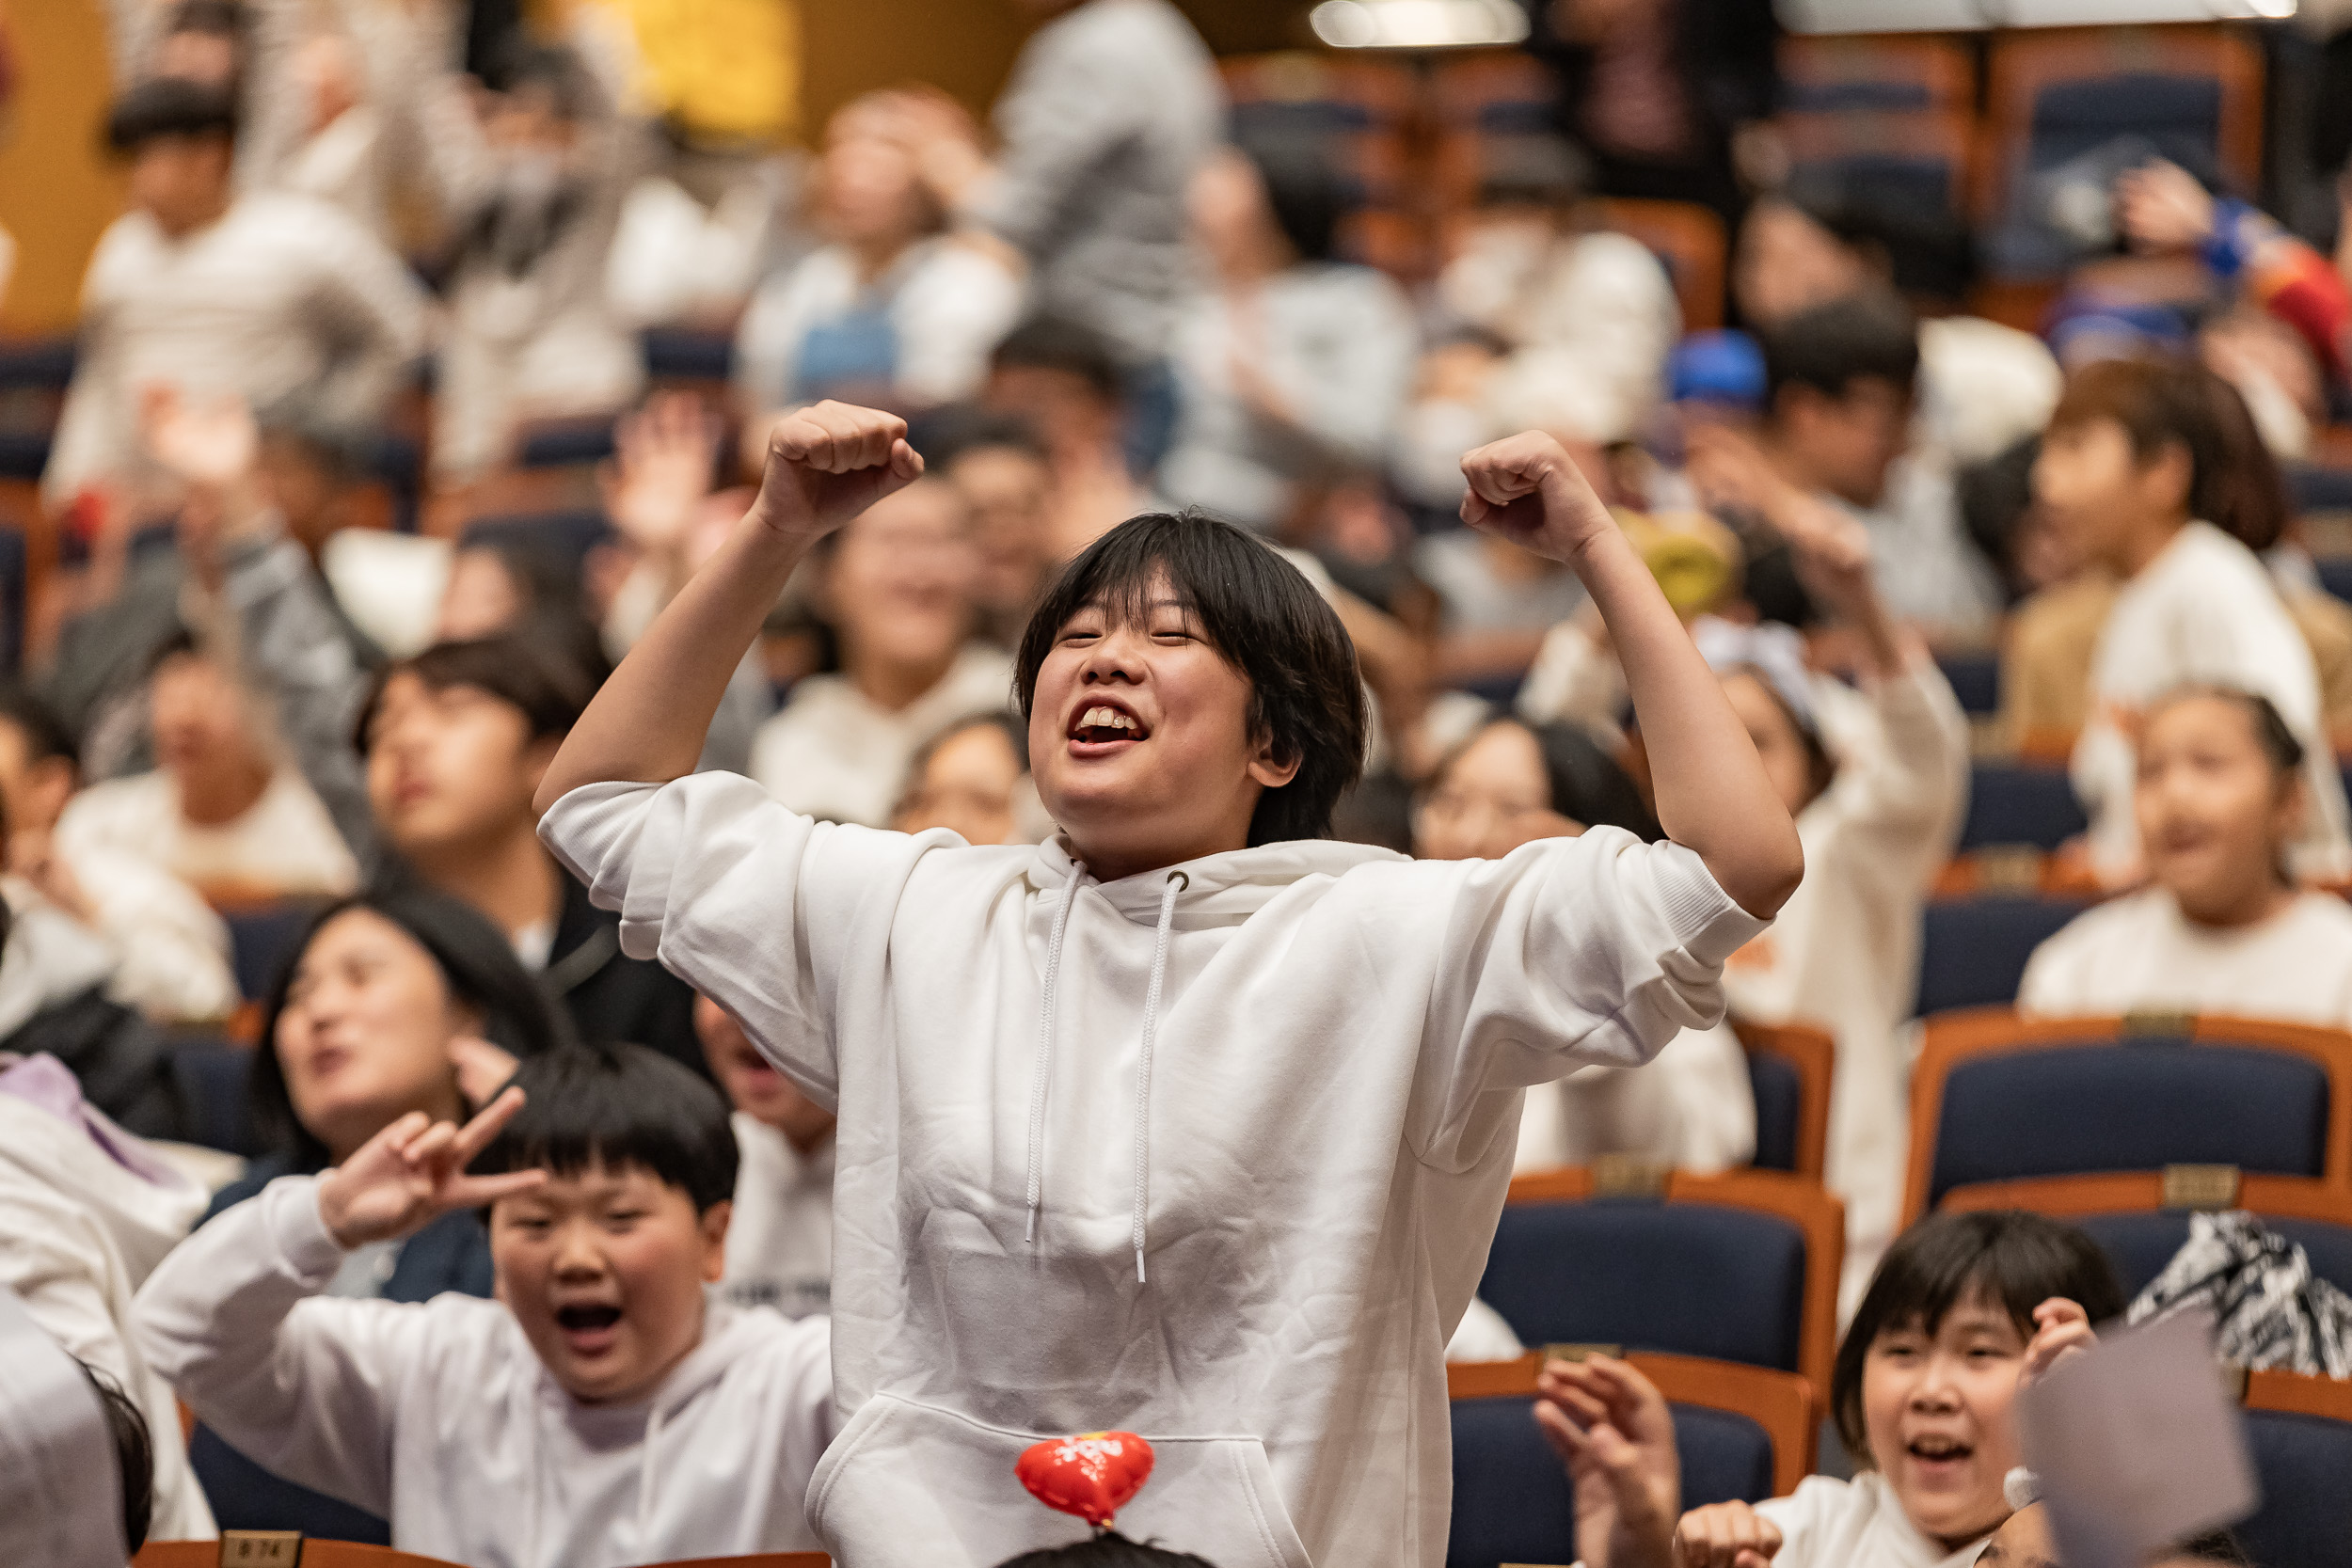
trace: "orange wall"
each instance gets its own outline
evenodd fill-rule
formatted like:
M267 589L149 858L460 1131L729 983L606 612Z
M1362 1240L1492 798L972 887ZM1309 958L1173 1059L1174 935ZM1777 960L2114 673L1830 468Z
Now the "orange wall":
M0 312L0 331L20 332L56 331L72 325L82 268L98 236L120 209L120 178L103 157L97 141L110 88L100 7L86 0L31 0L7 8L19 68L17 93L0 135L0 223L18 242L17 268Z

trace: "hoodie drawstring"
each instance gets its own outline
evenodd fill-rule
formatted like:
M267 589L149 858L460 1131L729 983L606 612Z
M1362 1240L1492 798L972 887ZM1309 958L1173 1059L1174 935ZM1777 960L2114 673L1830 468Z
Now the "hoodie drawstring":
M1084 865L1073 862L1052 924L1047 961L1043 978L1039 1038L1034 1060L1028 1134L1026 1200L1027 1219L1025 1240L1034 1243L1041 1193L1041 1168L1044 1116L1056 1025L1057 981L1068 918L1085 873Z
M1164 884L1152 965L1145 1006L1137 1069L1135 1119L1135 1161L1132 1236L1139 1284L1146 1283L1145 1258L1148 1174L1150 1091L1157 1013L1162 993L1178 892L1188 886L1189 877L1182 871L1170 871Z

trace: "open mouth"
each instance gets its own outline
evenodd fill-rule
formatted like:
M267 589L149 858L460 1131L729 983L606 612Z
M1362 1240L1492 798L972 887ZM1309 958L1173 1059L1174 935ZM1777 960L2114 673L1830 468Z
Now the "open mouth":
M623 1312L617 1306L579 1304L558 1307L553 1316L568 1345L575 1354L595 1355L611 1348Z
M1973 1447L1955 1438L1944 1435L1921 1435L1906 1443L1906 1452L1915 1463L1932 1473L1945 1472L1956 1469L1973 1456Z
M1123 745L1135 744L1148 737L1149 733L1136 716L1120 706L1099 703L1086 706L1070 731L1070 740L1084 754L1101 754Z

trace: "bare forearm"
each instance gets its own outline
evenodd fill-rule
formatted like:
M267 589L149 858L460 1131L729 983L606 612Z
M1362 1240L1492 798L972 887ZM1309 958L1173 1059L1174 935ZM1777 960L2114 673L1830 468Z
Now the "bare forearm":
M664 783L692 772L726 686L810 544L788 537L748 515L666 606L591 703L548 770L534 803L543 812L564 794L586 784L612 781Z
M1670 838L1699 854L1723 890L1749 912L1769 918L1785 902L1802 876L1803 859L1794 826L1722 689L1645 565L1619 532L1599 533L1585 545L1573 563L1602 615L1626 677L1655 779L1657 815Z

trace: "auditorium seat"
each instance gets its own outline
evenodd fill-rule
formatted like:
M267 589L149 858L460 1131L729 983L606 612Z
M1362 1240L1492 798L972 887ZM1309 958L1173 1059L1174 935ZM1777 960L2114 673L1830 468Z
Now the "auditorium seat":
M1975 60L1967 42L1948 36L1850 34L1787 37L1776 45L1781 107L1784 111L1829 113L1974 107L1977 88Z
M1914 1016L1928 1017L1954 1009L2009 1006L2015 1001L2019 985L2033 951L2090 905L2087 898L2034 894L1992 892L1931 899L1924 908Z
M189 1462L222 1529L298 1529L306 1536L380 1546L391 1544L389 1523L360 1509L286 1481L254 1462L199 1421L189 1434ZM305 1551L305 1568L315 1568L314 1560Z
M322 905L313 898L285 898L231 902L221 900L215 904L230 933L232 971L242 996L257 1002L267 996L283 966L294 961L295 946Z
M1454 1496L1446 1568L1499 1568L1500 1564L1566 1562L1575 1559L1573 1495L1563 1465L1534 1419L1534 1392L1544 1357L1532 1354L1511 1362L1454 1364L1447 1369L1452 1406ZM1673 1411L1685 1508L1730 1500L1756 1501L1792 1490L1808 1469L1805 1457L1812 1429L1814 1391L1804 1378L1688 1356L1633 1354L1629 1361L1658 1386Z
M1997 652L1986 652L1939 654L1937 663L1964 712L1973 717L1986 717L1998 712L2002 658Z
M1801 1373L1825 1388L1834 1353L1836 1291L1843 1251L1843 1207L1814 1180L1776 1172L1747 1170L1708 1177L1658 1171L1635 1162L1605 1161L1595 1166L1532 1173L1514 1179L1477 1294L1503 1317L1523 1344L1617 1344L1630 1351L1694 1355Z
M1770 1026L1737 1021L1733 1026L1743 1047L1756 1112L1756 1148L1750 1163L1756 1168L1787 1172L1820 1180L1824 1170L1829 1093L1835 1063L1835 1044L1828 1033L1807 1025Z
M2249 1372L2243 1400L2249 1442L2263 1497L2254 1515L2232 1528L2249 1560L2267 1568L2341 1568L2345 1560L2344 1481L2352 1472L2352 1383L2277 1371Z
M1963 851L1995 846L2029 845L2049 851L2087 831L2088 821L2064 768L2015 763L1979 761L1972 766L1968 808L1958 847Z
M1906 1218L1916 1218L1954 1189L1980 1182L2103 1172L2151 1171L2180 1164L2232 1165L2242 1171L2344 1181L2352 1164L2352 1037L2335 1031L2235 1019L2025 1020L2002 1009L1931 1017L1913 1079L1913 1119Z
M253 1139L247 1095L255 1048L222 1038L195 1037L171 1041L169 1054L173 1078L187 1114L187 1131L190 1141L207 1148L249 1157L260 1152Z

